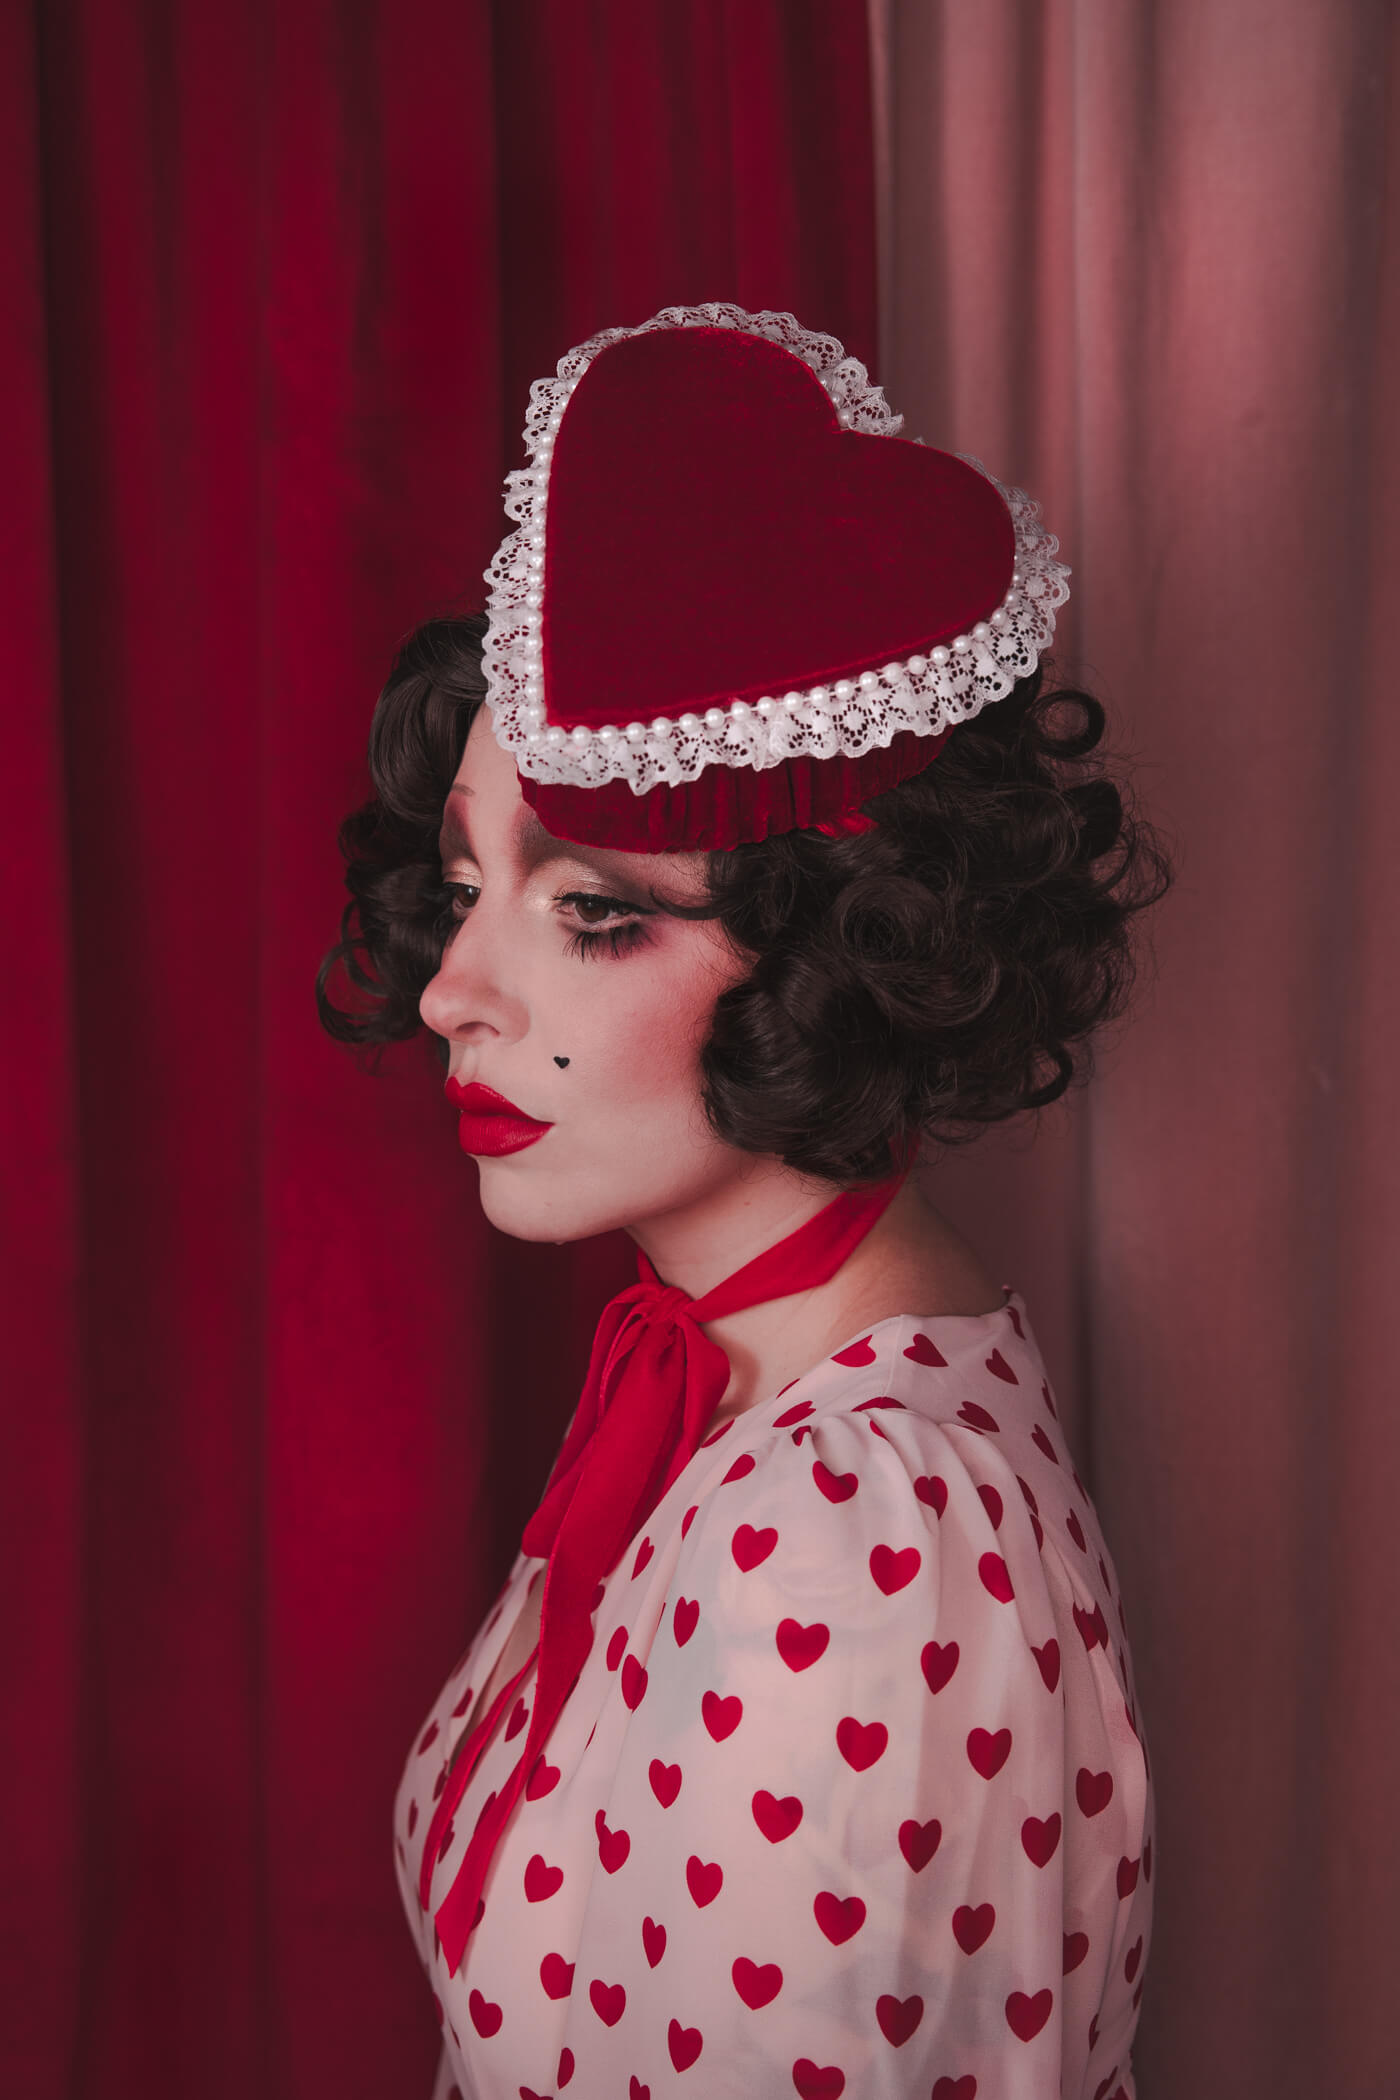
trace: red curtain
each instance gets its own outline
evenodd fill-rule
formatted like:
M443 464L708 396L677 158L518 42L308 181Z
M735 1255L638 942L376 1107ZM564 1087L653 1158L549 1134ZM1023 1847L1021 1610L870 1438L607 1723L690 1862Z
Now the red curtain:
M400 634L429 611L480 602L532 381L595 329L710 298L794 311L875 366L876 285L866 14L859 0L35 0L3 10L0 85L10 279L3 376L15 439L3 517L7 647L4 1289L0 1860L0 2090L31 2100L426 2095L439 2039L393 1886L389 1802L415 1724L489 1603L548 1470L602 1297L628 1274L623 1241L524 1249L485 1228L424 1041L403 1047L371 1078L317 1031L311 985L342 905L336 823L369 790L363 755L372 703Z

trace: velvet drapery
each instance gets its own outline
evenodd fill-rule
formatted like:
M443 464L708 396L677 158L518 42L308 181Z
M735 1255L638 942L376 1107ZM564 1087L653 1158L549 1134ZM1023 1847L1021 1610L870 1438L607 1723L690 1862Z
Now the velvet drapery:
M1027 1298L1121 1577L1158 1802L1156 1918L1134 2060L1141 2100L1391 2100L1400 2089L1397 1759L1400 1661L1393 1545L1400 1451L1392 1312L1400 1217L1397 1099L1400 731L1392 640L1400 506L1400 10L1331 0L1174 0L1170 7L1087 0L875 0L883 382L913 436L976 452L1037 495L1074 571L1059 656L1103 697L1147 812L1176 839L1180 879L1159 911L1134 1021L1106 1043L1092 1088L1028 1133L995 1134L939 1171L943 1204Z
M5 1444L0 1509L5 1658L0 1673L0 2090L21 2100L343 2100L429 2092L439 2039L393 1883L389 1804L415 1724L488 1605L546 1477L602 1299L632 1272L620 1238L577 1249L515 1246L487 1230L424 1042L402 1047L372 1079L318 1032L311 986L343 904L335 826L368 789L363 754L373 699L402 632L429 612L481 601L532 381L592 331L705 299L792 310L874 364L876 297L867 28L863 0L254 0L29 0L0 18L0 150L14 301L6 303L4 387L16 439L5 517L7 959L3 1051Z

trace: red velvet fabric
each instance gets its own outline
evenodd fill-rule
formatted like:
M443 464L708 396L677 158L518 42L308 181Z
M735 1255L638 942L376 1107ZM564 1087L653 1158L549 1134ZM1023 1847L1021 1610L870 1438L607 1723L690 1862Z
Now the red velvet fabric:
M525 1247L487 1230L424 1043L395 1048L373 1078L318 1030L311 987L344 901L335 827L369 788L363 759L372 703L402 633L431 610L480 603L532 379L596 329L704 298L796 310L876 362L866 20L860 0L499 0L23 1L0 11L0 203L9 261L0 360L11 439L3 521L7 960L0 1097L3 1136L0 1742L0 2092L30 2100L428 2100L440 2040L394 1885L390 1805L419 1718L506 1572L577 1395L598 1305L628 1277L626 1243Z
M788 349L736 329L693 327L649 330L606 345L578 379L559 424L549 471L541 629L545 725L566 728L645 721L835 682L947 643L996 610L1011 584L1015 533L1005 502L987 478L955 456L907 439L847 431L815 373ZM878 750L866 759L800 759L769 770L711 767L681 789L592 793L532 781L526 794L555 834L634 851L726 847L844 811L901 776Z

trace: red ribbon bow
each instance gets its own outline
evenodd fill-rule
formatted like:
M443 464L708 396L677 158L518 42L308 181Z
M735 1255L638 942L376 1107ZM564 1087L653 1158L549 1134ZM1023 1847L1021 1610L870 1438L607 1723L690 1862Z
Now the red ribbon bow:
M522 1532L522 1552L548 1557L542 1598L536 1691L525 1746L505 1787L486 1802L452 1885L434 1914L438 1937L452 1974L484 1909L483 1887L495 1847L593 1644L594 1592L688 1462L728 1385L730 1366L724 1350L703 1333L701 1323L829 1281L886 1208L905 1178L907 1167L873 1190L844 1193L787 1237L695 1301L677 1286L663 1286L645 1255L639 1254L639 1281L611 1299L599 1318L583 1393L540 1504ZM453 1816L504 1703L529 1666L528 1661L478 1724L453 1767L426 1834L419 1878L420 1902L428 1907L432 1874Z

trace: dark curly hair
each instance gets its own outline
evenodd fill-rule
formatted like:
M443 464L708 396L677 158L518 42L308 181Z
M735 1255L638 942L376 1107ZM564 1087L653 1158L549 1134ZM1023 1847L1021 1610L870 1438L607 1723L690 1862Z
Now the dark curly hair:
M750 972L718 998L701 1065L707 1116L721 1140L850 1189L888 1175L914 1133L943 1146L967 1143L985 1126L1051 1103L1094 1071L1091 1035L1125 1013L1137 966L1129 923L1167 892L1176 871L1153 826L1130 812L1128 792L1094 753L1105 731L1105 709L1088 692L1050 686L1041 668L951 734L927 769L864 804L877 829L842 839L803 829L708 856L709 903L674 911L718 920ZM446 933L436 841L443 807L484 689L481 665L484 614L429 618L405 639L373 714L368 756L375 797L347 817L338 834L351 898L315 986L321 1023L337 1040L373 1049L420 1032L419 997L438 967ZM336 1005L328 984L338 964L358 1000ZM444 1068L449 1046L434 1038Z

